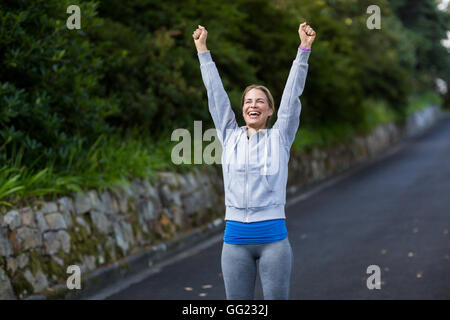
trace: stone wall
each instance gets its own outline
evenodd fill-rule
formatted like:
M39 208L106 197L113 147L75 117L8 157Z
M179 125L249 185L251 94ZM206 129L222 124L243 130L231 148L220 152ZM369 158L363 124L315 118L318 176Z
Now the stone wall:
M137 178L130 186L100 192L91 189L85 193L77 193L70 197L66 196L53 201L36 200L29 206L12 210L0 215L0 299L22 298L60 283L65 283L67 265L79 265L83 275L99 267L107 265L124 257L173 238L176 235L190 230L222 216L225 212L216 203L223 203L223 190L221 176L217 171L221 168L211 167L193 168L191 172L182 175L170 172L159 172L153 182Z
M54 201L34 200L29 206L0 213L0 299L22 299L31 294L51 290L52 286L64 284L67 278L66 270L68 265L79 265L83 274L88 273L128 256L165 242L182 233L188 233L224 215L223 180L220 166L194 166L190 172L182 174L161 171L153 180L136 179L130 186L98 192L94 190L62 197ZM289 164L288 197L294 194L303 187L349 168L353 164L372 156L403 137L417 133L434 123L440 116L440 108L431 107L411 116L405 126L399 127L392 124L379 125L370 135L355 138L349 143L300 154L292 152Z

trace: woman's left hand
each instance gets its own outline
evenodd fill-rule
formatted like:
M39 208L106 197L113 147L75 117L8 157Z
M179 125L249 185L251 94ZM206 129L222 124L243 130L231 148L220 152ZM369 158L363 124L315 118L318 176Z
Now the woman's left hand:
M313 28L312 28L305 22L301 24L300 24L298 32L300 37L301 45L302 46L306 48L311 48L311 46L314 41L316 34L316 33Z

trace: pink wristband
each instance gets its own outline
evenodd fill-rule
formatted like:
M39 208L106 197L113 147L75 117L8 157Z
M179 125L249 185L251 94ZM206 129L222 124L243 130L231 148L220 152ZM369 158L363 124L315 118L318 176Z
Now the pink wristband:
M306 48L300 45L299 48L300 49L306 51L311 51L311 48Z

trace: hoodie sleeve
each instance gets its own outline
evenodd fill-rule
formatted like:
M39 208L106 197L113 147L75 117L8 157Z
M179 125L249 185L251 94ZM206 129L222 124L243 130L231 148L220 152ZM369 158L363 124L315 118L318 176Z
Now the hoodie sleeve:
M234 113L231 107L229 98L224 88L216 66L212 58L209 50L198 54L202 78L207 91L209 110L216 128L218 137L222 145L226 142L227 134L227 129L232 130L238 128Z
M306 51L299 48L297 52L297 56L293 62L283 93L277 116L277 120L273 126L273 128L278 129L284 145L290 148L295 138L299 126L300 120L301 106L300 97L303 91L308 69L308 59L311 51Z

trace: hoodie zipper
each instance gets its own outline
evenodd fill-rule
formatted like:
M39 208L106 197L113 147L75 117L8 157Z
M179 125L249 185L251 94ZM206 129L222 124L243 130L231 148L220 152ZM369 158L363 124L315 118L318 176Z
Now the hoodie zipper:
M246 155L245 166L245 171L246 175L245 179L246 183L246 207L245 218L245 222L248 222L248 158L249 140L250 140L248 136L247 141Z

